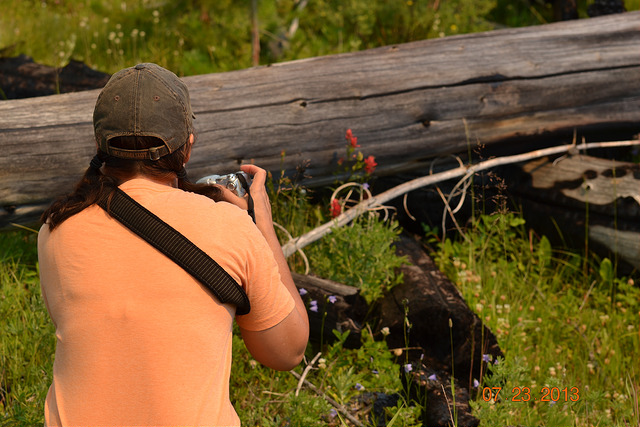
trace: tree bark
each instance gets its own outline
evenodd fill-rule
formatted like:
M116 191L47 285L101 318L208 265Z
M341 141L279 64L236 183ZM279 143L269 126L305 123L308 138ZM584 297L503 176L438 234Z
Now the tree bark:
M504 172L511 193L523 209L524 215L530 225L553 241L575 248L593 250L602 256L619 257L623 270L640 269L640 224L638 220L640 213L640 165L583 155L567 155L556 158L540 158L522 165L509 167Z
M337 160L345 155L345 129L352 128L365 155L375 155L379 173L424 167L424 160L451 153L466 153L478 144L495 145L524 137L572 134L575 128L580 133L592 130L639 130L637 112L640 108L640 56L636 54L640 40L640 11L598 18L421 41L352 53L313 58L224 73L185 77L191 92L198 136L188 171L192 177L237 170L240 163L252 161L270 170L293 172L303 161L310 160L308 186L333 180ZM92 131L92 110L99 91L92 91L0 102L0 206L46 203L56 196L70 191L88 165L95 148ZM508 144L508 149L517 151L517 144Z
M397 358L401 366L408 362L412 364L411 375L402 379L413 381L411 389L416 401L422 402L427 395L423 416L430 426L447 426L449 421L449 404L451 400L451 380L455 382L457 409L461 426L478 426L478 420L472 416L468 402L474 379L481 380L486 368L482 355L491 354L493 359L503 355L495 336L468 306L455 286L437 268L418 242L406 234L402 236L396 247L399 253L408 257L409 264L400 268L398 272L403 275L403 282L390 290L374 306L368 306L354 288L316 277L293 274L296 285L306 291L302 298L309 302L316 300L317 311L309 311L311 339L316 345L336 340L331 331L350 332L345 345L349 347L358 347L360 343L360 331L367 323L377 339L385 339L390 349L401 349L402 354ZM380 331L386 327L389 333L385 338ZM328 296L335 296L334 302L329 301Z

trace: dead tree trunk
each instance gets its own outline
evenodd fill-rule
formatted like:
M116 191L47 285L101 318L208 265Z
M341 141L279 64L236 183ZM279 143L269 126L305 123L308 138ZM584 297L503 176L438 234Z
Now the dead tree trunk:
M449 153L466 153L471 145L500 143L527 136L572 134L575 128L581 133L591 130L638 130L637 112L640 108L640 56L636 53L640 40L640 11L604 17L414 42L353 53L314 58L225 73L189 77L185 79L191 91L198 138L188 170L192 177L235 170L239 163L253 161L272 171L292 170L304 160L312 160L307 172L319 183L325 178L333 179L336 161L345 153L344 131L351 127L358 138L364 155L375 155L380 173L423 167L421 161ZM53 196L69 191L87 166L95 147L92 134L92 113L97 91L0 102L0 206L36 205L50 201Z
M345 345L359 347L361 330L367 322L378 339L382 339L381 329L387 327L390 334L385 338L390 349L403 349L399 361L409 361L412 366L412 389L427 398L423 417L429 426L447 426L449 422L449 410L451 372L455 373L456 403L460 426L476 426L479 422L471 414L468 402L473 379L481 380L484 354L491 354L494 359L502 354L495 336L469 308L457 289L435 266L418 242L407 236L403 236L397 246L399 253L408 257L410 264L399 268L404 278L403 282L392 289L373 307L368 307L355 288L308 276L294 275L295 285L306 290L303 299L317 301L318 311L309 312L312 341L327 343L333 340L332 330L351 331ZM336 296L334 303L328 300L328 296ZM407 322L412 326L406 329Z
M603 256L618 256L625 271L632 269L640 270L640 184L640 165L583 155L574 155L555 158L541 158L523 165L510 167L505 170L511 192L523 209L524 215L530 225L554 241L573 248L593 250Z

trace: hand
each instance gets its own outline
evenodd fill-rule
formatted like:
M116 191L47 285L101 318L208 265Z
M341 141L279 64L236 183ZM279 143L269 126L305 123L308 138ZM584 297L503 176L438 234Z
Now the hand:
M266 182L267 172L263 169L250 164L241 165L240 169L252 177L252 183L250 187L250 193L254 203L254 210L257 223L262 220L264 225L272 226L272 218L271 205L267 193L265 184ZM222 192L222 197L224 201L231 203L245 210L248 210L248 196L240 197L226 187L218 185Z
M266 187L267 171L255 165L250 164L240 165L240 169L252 177L252 182L250 188L250 193L253 200L256 224L260 225L261 220L266 225L272 227L272 217L271 204L267 192Z

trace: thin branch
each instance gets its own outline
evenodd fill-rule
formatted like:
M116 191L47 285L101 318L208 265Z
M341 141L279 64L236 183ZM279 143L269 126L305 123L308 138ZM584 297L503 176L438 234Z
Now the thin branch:
M355 425L359 427L365 427L359 420L352 416L344 406L340 404L336 401L328 396L320 390L314 385L308 381L303 379L304 385L313 391L317 394L321 396L339 412ZM288 371L297 378L300 379L301 375L293 371Z
M640 140L626 141L573 144L551 147L517 155L494 158L474 165L461 166L447 171L414 179L370 198L364 200L352 208L347 210L332 220L288 242L282 248L286 258L298 250L318 240L335 228L346 225L358 216L367 211L373 206L380 205L404 194L419 188L462 176L462 180L466 179L478 172L501 165L517 163L545 156L567 152L571 152L597 148L603 148L640 145Z
M313 366L320 357L322 353L318 352L308 365L305 368L301 376L300 376L298 384L296 389L295 396L298 396L306 377L310 371L313 367Z

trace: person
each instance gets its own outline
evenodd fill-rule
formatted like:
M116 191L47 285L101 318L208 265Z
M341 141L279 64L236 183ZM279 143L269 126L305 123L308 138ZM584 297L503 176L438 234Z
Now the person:
M157 65L146 63L119 71L111 77L97 99L93 116L97 153L73 192L56 200L43 214L38 244L42 297L55 328L56 346L52 382L45 401L45 426L174 426L179 425L236 426L241 424L229 397L233 320L237 323L247 349L258 362L277 370L290 370L302 361L308 340L308 319L306 309L296 288L274 230L269 199L265 189L266 171L254 165L242 165L240 169L252 177L250 191L254 204L255 224L247 211L247 200L221 187L190 183L184 170L194 143L193 115L186 84L173 73ZM244 289L252 305L248 314L235 315L236 307L219 302L204 286L166 256L109 215L97 203L118 187L209 254Z

